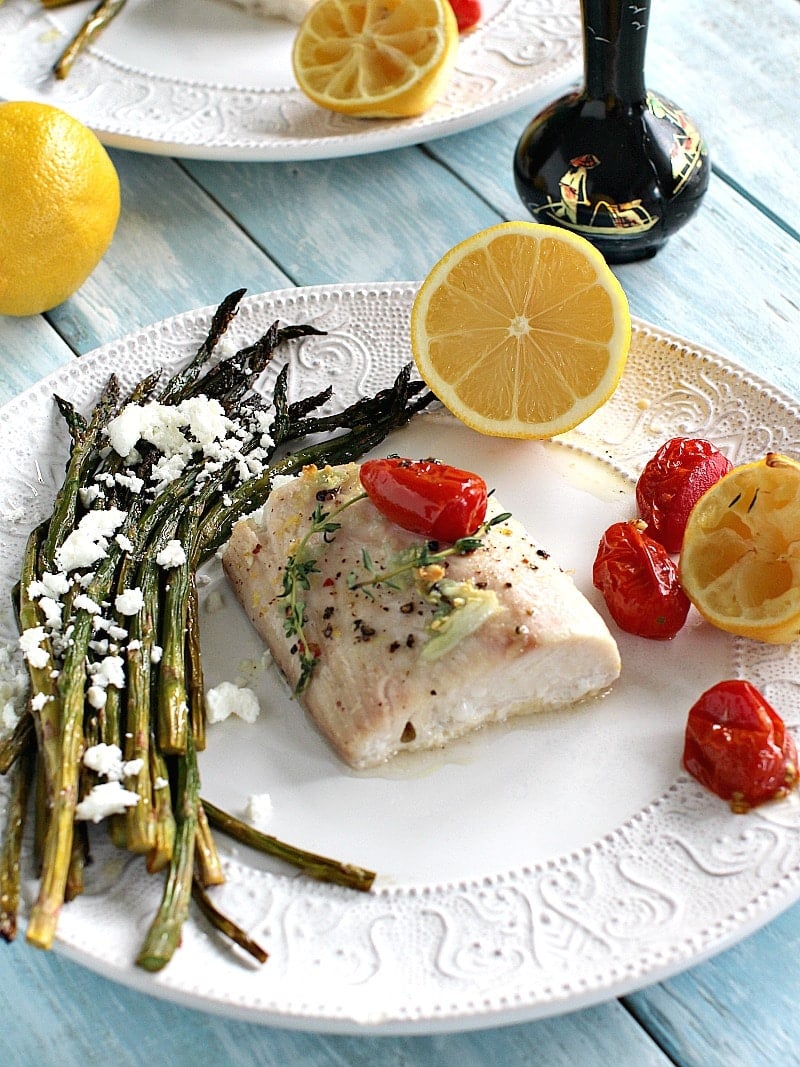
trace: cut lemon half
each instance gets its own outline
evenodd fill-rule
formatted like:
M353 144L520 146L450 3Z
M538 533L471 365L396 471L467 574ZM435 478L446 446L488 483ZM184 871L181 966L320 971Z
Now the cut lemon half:
M709 622L727 632L775 644L787 644L800 636L800 464L786 456L770 453L764 459L736 467L703 494L692 510L687 523L679 561L680 580L689 599Z
M549 438L576 426L604 403L616 389L625 365L630 344L631 326L627 297L602 255L583 237L553 226L518 221L501 224L479 232L451 249L432 269L419 290L411 313L411 347L420 375L445 406L466 424L487 435L521 438Z
M292 56L293 72L302 91L319 106L348 115L378 118L411 117L424 113L440 96L453 70L458 44L458 27L449 0L318 0L304 18L295 37Z

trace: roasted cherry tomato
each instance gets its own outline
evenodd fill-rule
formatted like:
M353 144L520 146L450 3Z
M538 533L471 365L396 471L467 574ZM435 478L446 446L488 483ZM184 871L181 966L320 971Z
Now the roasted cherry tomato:
M743 680L721 681L706 691L690 709L686 728L683 763L687 771L703 785L725 800L729 800L734 811L740 812L763 802L783 796L798 782L796 745L779 715L752 684Z
M485 518L488 495L486 483L478 475L432 460L413 461L405 458L392 457L367 461L361 467L361 482L374 505L386 518L407 530L437 541L453 542L475 532Z
M677 437L666 442L647 463L642 471L636 486L636 498L639 515L647 524L647 533L672 553L679 553L687 520L691 509L702 494L732 468L731 461L711 443L701 439Z
M463 33L473 28L480 20L482 16L482 12L480 0L450 0L450 4L455 15L459 33Z
M613 619L622 630L647 638L666 639L674 637L686 620L690 604L679 583L677 566L664 547L645 533L643 521L615 523L606 530L601 540L593 566L593 583L602 593Z

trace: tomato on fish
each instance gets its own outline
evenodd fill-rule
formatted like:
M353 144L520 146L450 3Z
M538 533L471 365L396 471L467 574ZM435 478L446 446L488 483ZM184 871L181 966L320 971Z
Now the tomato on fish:
M593 566L593 583L602 593L612 617L619 627L629 633L652 639L670 639L682 628L691 605L680 585L677 566L664 547L644 532L644 523L640 521L613 523L605 532L600 542Z
M433 540L451 542L474 533L484 520L487 508L488 492L485 481L477 475L430 459L418 461L397 457L365 461L361 467L361 482L371 501L384 517L405 529Z
M797 753L795 743L780 717L754 685L744 680L726 680L718 683L706 691L690 709L686 727L683 757L683 766L694 778L722 799L729 800L734 811L741 812L766 801L784 796L798 782Z
M732 462L711 443L703 439L676 437L663 444L642 470L636 486L636 499L639 516L647 523L647 533L672 553L679 553L688 517L695 503L707 489L732 469Z

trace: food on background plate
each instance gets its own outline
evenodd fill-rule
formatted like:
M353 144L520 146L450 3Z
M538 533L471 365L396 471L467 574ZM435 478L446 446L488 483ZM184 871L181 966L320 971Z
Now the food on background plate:
M249 14L268 19L276 19L299 25L314 3L314 0L222 0L226 3L244 10Z
M262 512L235 524L222 563L246 612L319 729L343 759L356 768L376 766L403 750L430 749L490 722L547 709L563 708L608 688L620 674L619 650L600 616L548 554L490 496L485 519L464 543L429 542L385 517L363 489L357 463L331 467L307 467L300 476L275 486Z
M444 90L454 67L458 44L458 26L449 0L317 0L302 22L296 34L292 54L292 66L299 88L315 103L331 111L367 118L416 117L430 108Z
M769 452L765 458L733 468L702 495L688 517L679 560L679 575L684 591L701 614L714 626L731 633L769 643L784 644L797 640L800 633L800 463L787 456Z
M613 523L602 536L593 565L593 584L602 594L612 617L622 630L642 637L654 639L672 639L684 625L690 608L690 603L679 582L677 565L661 544L650 537L643 520Z
M418 371L439 400L465 424L485 434L531 439L553 437L581 423L612 395L624 370L630 344L631 326L626 294L600 253L583 237L557 227L520 221L505 223L483 230L450 249L429 272L419 291L412 310L411 333L412 350Z
M703 693L690 710L686 726L683 759L686 770L702 784L724 800L730 801L733 810L740 813L762 803L784 797L798 784L798 766L795 742L778 714L755 687L747 681L736 679L719 682Z
M469 32L474 29L479 23L482 17L482 6L480 0L450 0L456 19L458 29L461 34Z
M667 551L674 554L680 551L686 524L690 511L702 494L732 468L732 462L712 443L700 438L675 437L667 441L645 465L636 484L636 499L639 517L647 524L647 534L665 547Z
M94 133L72 116L47 104L25 101L0 102L0 315L27 316L50 310L73 294L86 280L109 248L120 213L120 185L114 164Z

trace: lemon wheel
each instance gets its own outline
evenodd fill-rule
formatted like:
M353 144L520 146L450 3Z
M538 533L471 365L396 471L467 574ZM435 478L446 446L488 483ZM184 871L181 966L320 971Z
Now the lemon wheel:
M420 288L412 310L411 333L412 350L419 373L439 399L466 424L488 435L523 438L546 438L564 432L584 420L612 395L624 370L630 343L631 325L626 295L600 253L584 238L556 227L520 221L501 224L480 232L454 247L434 266Z

